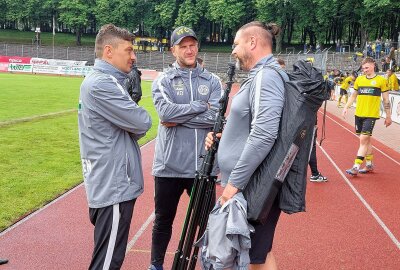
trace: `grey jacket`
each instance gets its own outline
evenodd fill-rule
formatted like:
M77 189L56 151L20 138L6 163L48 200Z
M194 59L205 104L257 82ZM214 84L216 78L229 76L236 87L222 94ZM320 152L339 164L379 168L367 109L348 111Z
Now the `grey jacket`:
M169 127L159 124L152 172L154 176L163 177L195 178L195 171L199 169L201 161L198 157L204 153L204 142L206 135L213 127L221 96L221 92L222 86L219 78L198 65L194 69L180 68L178 64L174 63L172 67L168 69L163 73L153 82L152 89L153 101L159 116L160 121L177 123L178 125L174 127Z
M277 137L282 110L284 102L284 85L282 79L276 71L270 68L265 68L265 66L274 66L280 69L278 64L272 55L268 55L257 63L250 71L248 77L241 85L240 89L237 94L233 97L229 117L222 136L218 150L218 162L221 172L222 184L225 185L228 181L234 186L242 190L247 184L251 176L270 151ZM288 78L284 71L281 72L283 78Z
M247 221L247 203L242 193L237 193L222 206L218 203L211 212L208 221L206 232L198 244L203 244L201 251L201 257L202 269L210 269L221 270L229 268L235 270L247 270L250 262L249 253L251 246L250 232L254 232L254 228Z
M87 76L81 84L79 102L78 117L80 152L82 163L84 180L89 207L94 208L100 208L136 198L143 192L143 178L140 149L137 140L145 134L151 126L151 118L145 110L134 103L122 85L127 75L103 60L96 59L93 70Z

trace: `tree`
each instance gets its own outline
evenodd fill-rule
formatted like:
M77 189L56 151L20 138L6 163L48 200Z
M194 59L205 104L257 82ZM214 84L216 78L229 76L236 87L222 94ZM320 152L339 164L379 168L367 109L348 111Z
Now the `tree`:
M276 51L281 52L282 45L285 34L287 37L287 43L290 44L293 32L293 28L295 20L295 14L293 6L291 1L269 0L256 0L257 19L265 23L274 22L278 24L281 27L282 33L276 37Z
M233 30L237 29L242 20L245 15L246 6L248 3L248 1L240 0L209 0L210 13L209 14L211 21L217 23L216 27L219 28L218 31L213 31L218 35L212 39L218 41L223 41L225 36L225 29Z
M192 1L193 0L184 0L182 4L181 4L178 12L178 16L175 22L175 26L173 27L183 26L181 25L186 26L192 28L198 22L199 18L199 13L196 6Z
M76 44L81 46L81 36L84 28L88 25L89 21L88 18L91 11L91 7L90 2L86 0L61 0L59 7L60 16L60 20L75 31L76 35Z

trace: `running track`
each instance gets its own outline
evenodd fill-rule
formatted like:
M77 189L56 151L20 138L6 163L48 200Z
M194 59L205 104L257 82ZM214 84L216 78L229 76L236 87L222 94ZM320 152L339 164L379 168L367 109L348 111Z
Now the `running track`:
M326 183L309 183L307 189L307 212L291 215L282 214L275 236L274 253L280 269L400 269L400 187L399 183L400 167L400 153L375 140L374 139L376 171L372 174L355 177L350 177L342 173L352 164L358 145L358 138L352 134L353 127L329 112L326 124L327 138L317 152L319 168L330 180ZM93 227L89 222L84 186L80 185L50 204L0 234L0 258L9 258L9 264L0 266L0 270L13 269L86 269L91 256ZM138 199L134 211L134 217L131 227L127 255L122 269L146 269L149 263L153 212L153 180L150 174L155 143L152 142L142 147L143 163L145 175L145 193ZM177 246L188 200L186 194L179 207L172 238L166 258L165 268L169 269L173 259L173 252Z

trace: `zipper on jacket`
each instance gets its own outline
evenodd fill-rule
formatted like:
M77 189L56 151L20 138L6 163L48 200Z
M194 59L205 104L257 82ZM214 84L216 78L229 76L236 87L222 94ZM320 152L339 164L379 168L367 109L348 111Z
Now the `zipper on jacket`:
M195 128L195 159L195 169L197 172L198 168L197 161L198 155L198 151L197 146L198 138L197 129ZM191 95L191 101L194 101L193 91L192 84L192 70L190 70L189 73L189 79Z
M131 181L131 179L128 173L130 163L129 165L129 162L128 155L126 152L126 174L129 185Z

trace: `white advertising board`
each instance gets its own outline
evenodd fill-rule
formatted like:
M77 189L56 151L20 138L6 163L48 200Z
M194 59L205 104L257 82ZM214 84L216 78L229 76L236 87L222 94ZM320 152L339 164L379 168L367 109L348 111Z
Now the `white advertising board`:
M32 58L30 61L31 64L38 65L43 65L62 66L85 66L87 62L88 61L82 61L68 60L54 59L36 58Z
M392 116L391 114L392 121L397 123L400 124L400 93L390 93L389 95L389 99L391 104L391 108Z
M9 63L8 66L8 71L11 72L17 72L28 73L32 73L32 65L30 64L23 64L13 63Z

